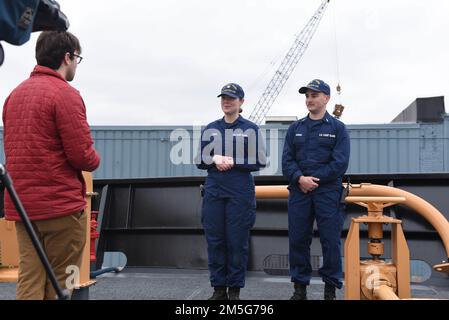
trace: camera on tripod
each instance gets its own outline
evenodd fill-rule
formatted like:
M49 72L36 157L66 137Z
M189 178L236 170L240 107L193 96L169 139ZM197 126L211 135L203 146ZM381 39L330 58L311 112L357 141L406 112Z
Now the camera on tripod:
M60 9L59 3L54 0L0 0L0 41L5 41L14 45L22 45L28 41L32 32L52 30L57 31L57 30L64 31L69 28L69 22L66 16ZM4 61L4 51L0 42L0 67Z

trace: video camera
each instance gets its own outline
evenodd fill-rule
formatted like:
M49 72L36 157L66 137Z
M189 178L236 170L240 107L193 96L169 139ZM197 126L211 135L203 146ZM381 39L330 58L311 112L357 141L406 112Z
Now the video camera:
M28 41L32 32L52 30L66 31L69 27L69 22L66 16L60 9L59 3L54 0L0 0L0 39L14 45L22 45ZM0 42L0 67L4 61L4 52Z

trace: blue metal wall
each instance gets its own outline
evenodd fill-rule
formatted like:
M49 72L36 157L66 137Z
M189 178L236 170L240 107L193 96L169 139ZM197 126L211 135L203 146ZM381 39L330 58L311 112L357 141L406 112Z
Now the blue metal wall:
M95 146L101 155L102 159L101 166L94 174L94 178L133 178L156 177L191 176L203 175L206 173L197 169L193 163L193 158L199 138L194 136L192 127L176 127L168 126L160 127L150 126L146 127L136 126L128 127L106 126L94 126L91 131L95 141ZM443 123L425 124L402 124L348 125L349 132L351 139L351 155L348 173L424 173L449 172L449 115L445 115ZM272 166L277 170L273 171L267 170L261 174L281 174L280 162L284 139L288 126L277 126L269 125L264 127L267 131L267 147ZM191 164L184 164L174 165L169 158L174 146L180 146L180 141L176 140L177 136L193 138L187 142L189 146L185 159ZM1 148L0 161L4 161L3 147Z

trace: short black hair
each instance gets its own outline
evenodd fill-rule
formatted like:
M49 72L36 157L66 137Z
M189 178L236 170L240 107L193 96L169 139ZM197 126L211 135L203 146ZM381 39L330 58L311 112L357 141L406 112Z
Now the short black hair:
M37 41L36 48L36 56L37 64L43 66L56 70L60 67L66 53L70 53L72 55L72 59L74 58L73 54L77 51L80 55L81 51L81 47L78 38L71 33L66 31L43 31L40 35Z

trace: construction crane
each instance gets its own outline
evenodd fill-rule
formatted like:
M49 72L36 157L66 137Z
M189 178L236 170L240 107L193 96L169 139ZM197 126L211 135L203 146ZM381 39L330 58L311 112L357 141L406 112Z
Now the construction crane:
M275 73L251 114L249 119L257 124L261 124L265 118L268 112L295 68L297 64L303 55L307 48L325 12L330 0L324 0L302 31L296 38L293 45L284 58L279 68Z

